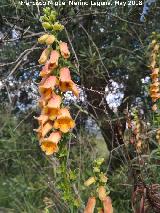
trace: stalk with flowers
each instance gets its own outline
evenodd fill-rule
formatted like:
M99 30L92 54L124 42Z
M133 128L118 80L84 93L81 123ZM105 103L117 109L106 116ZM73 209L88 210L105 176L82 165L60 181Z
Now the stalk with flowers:
M49 8L45 8L44 11L44 15L41 19L43 28L48 31L37 40L41 44L46 45L46 47L43 51L39 59L39 64L43 65L42 69L39 75L42 78L39 84L39 91L40 95L39 102L39 106L41 110L40 116L35 118L38 120L39 127L36 130L39 141L40 146L43 152L47 155L51 155L56 154L58 162L58 168L57 172L60 176L60 181L57 181L57 188L63 192L62 199L70 204L70 208L73 213L73 209L78 207L80 202L78 198L74 196L73 189L72 185L75 179L75 172L70 169L66 168L67 160L67 150L65 141L67 140L70 132L75 126L75 122L72 118L70 113L69 108L65 107L64 100L64 93L71 90L76 97L80 95L76 84L72 81L69 66L69 60L70 54L67 43L58 40L58 33L64 29L64 26L60 24L57 20L57 13Z
M78 97L79 93L78 89L75 83L72 81L70 72L69 67L66 66L65 63L70 56L70 53L68 48L67 43L58 40L57 36L58 32L65 28L59 22L55 22L56 18L56 13L48 8L44 10L46 15L41 20L50 20L52 21L42 23L44 29L49 30L50 33L47 33L41 36L37 41L41 44L45 44L46 46L41 55L39 61L40 64L44 65L39 75L43 78L39 84L39 92L41 96L39 100L39 105L41 109L41 115L37 119L39 124L39 128L37 129L38 137L42 151L44 151L46 155L51 155L59 151L58 144L62 138L64 134L68 132L75 127L75 122L71 116L68 108L64 106L63 101L64 96L64 92L71 91Z
M58 162L58 167L57 172L60 176L60 181L57 181L57 187L62 193L62 199L68 203L71 212L77 212L82 202L80 197L75 192L75 188L76 172L67 167L67 160L68 152L66 142L68 140L70 132L75 126L75 122L72 118L69 110L64 103L64 96L65 92L70 91L78 98L79 94L79 91L76 84L72 80L70 70L70 66L71 62L69 61L70 53L67 43L62 41L58 40L58 33L64 29L64 26L57 21L57 13L49 8L45 8L44 11L44 15L41 19L43 28L47 32L38 39L39 44L47 45L43 51L39 59L39 64L43 65L39 75L42 78L39 84L39 90L40 96L39 101L39 105L41 112L39 117L35 117L38 121L39 126L36 130L40 146L43 152L47 155L51 155L56 154ZM93 197L89 197L84 213L93 213L96 203L96 198L93 194L98 193L98 198L102 203L103 207L98 207L98 212L109 213L113 212L111 201L107 195L106 188L107 177L100 171L100 167L104 160L100 159L94 162L94 170L95 176L88 179L85 183L86 187L92 184L96 185L95 192L91 193Z
M159 58L159 50L160 48L158 39L158 35L154 32L152 34L152 40L150 46L150 52L151 50L150 59L150 64L149 66L151 70L151 77L150 94L153 104L152 109L154 111L158 110L157 103L160 98L159 87L159 66L158 62Z
M113 209L111 200L109 196L108 196L110 192L109 189L107 185L107 181L108 179L106 175L102 171L101 166L104 161L104 159L102 158L98 158L100 159L94 160L93 165L93 176L92 176L87 180L85 181L84 185L87 187L91 186L92 187L89 199L85 208L84 213L94 213L95 209L97 209L97 212L100 213L113 213Z

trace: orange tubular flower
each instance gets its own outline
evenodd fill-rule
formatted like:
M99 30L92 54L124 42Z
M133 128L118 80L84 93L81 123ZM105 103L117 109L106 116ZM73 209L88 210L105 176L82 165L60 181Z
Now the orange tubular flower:
M58 61L60 56L58 52L59 51L53 50L51 53L49 61L49 69L53 69L57 68L58 64Z
M70 114L67 108L61 108L59 111L59 116L58 114L57 118L54 123L54 127L55 129L59 129L61 132L65 133L69 132L69 130L75 127L75 121L72 119Z
M150 93L153 94L158 92L159 91L159 87L155 88L150 88Z
M38 120L40 126L43 126L48 120L48 116L46 115L41 115L38 117L33 117Z
M44 94L48 91L52 91L55 87L57 84L57 78L54 76L50 76L47 78L43 78L40 83L39 86L39 91L42 95L46 95Z
M66 59L70 57L70 53L68 48L67 43L63 42L60 42L59 46L60 48L61 55Z
M58 152L58 145L57 145L61 138L61 132L58 131L56 132L51 133L49 137L47 138L42 139L41 142L41 146L42 152L43 150L46 154L47 155L51 155L56 152Z
M42 53L38 61L40 65L41 64L45 64L47 61L50 53L50 49L48 48L46 48Z
M53 127L53 125L49 120L48 122L44 124L44 125L39 127L39 128L35 130L38 134L39 139L42 138L44 138L49 132Z
M51 98L48 102L47 106L45 107L44 108L44 114L47 114L48 115L50 120L52 120L56 119L56 118L59 114L61 102L62 100L60 96L55 94L53 94Z
M151 77L154 82L154 80L158 81L156 79L158 78L159 68L156 68L152 70L152 72Z
M60 79L59 85L60 89L62 92L71 91L75 94L74 95L78 97L79 96L79 92L77 87L75 83L71 80L70 70L66 67L64 67L60 69L60 77L59 81Z
M155 82L151 84L150 87L151 91L153 89L159 88L159 82Z
M39 103L39 107L42 109L47 105L47 101L51 98L52 94L52 90L50 89L48 90L46 90L41 96L38 102Z
M52 94L52 89L48 89L47 91L47 88L45 92L44 90L42 95L41 93L41 96L39 100L39 104L41 108L42 106L42 109L45 105L46 106L48 100L51 98Z
M44 67L43 65L43 67L39 75L39 76L43 77L47 77L52 71L53 70L49 69L49 61L47 61L45 65Z
M96 203L96 198L94 197L90 197L88 200L86 207L84 211L84 213L94 213L94 211Z
M41 96L38 102L39 103L39 107L42 108L44 108L46 106L47 102L44 98L45 97Z
M107 196L103 201L103 203L104 213L113 213L113 209L111 200L109 196Z
M160 93L154 93L152 94L151 95L152 101L155 102L159 99L160 99Z

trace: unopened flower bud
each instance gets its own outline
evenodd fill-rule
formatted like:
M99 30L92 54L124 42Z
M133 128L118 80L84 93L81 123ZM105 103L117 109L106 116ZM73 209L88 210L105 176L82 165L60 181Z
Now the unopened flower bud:
M50 7L47 7L43 9L43 12L47 15L49 15L51 10Z
M95 177L91 177L86 181L84 183L85 186L89 186L94 183L96 182L96 181Z
M102 201L106 198L107 194L106 196L106 190L104 186L99 186L98 191L98 196L101 201Z
M100 166L104 161L104 158L99 158L100 159L97 159L96 163L98 163L96 164Z
M52 26L53 30L58 31L62 31L64 28L64 26L58 22L57 22L53 25Z
M41 20L45 22L48 22L49 20L49 18L45 15L41 17Z
M101 171L100 170L98 167L94 167L93 170L96 174L97 173Z
M38 37L38 43L43 44L45 43L47 38L48 38L49 35L48 34L44 34L46 35L42 35L39 39Z
M53 22L56 20L56 15L55 14L51 14L49 17L49 19L52 23Z
M159 49L159 44L156 44L154 47L154 51L157 52Z
M154 38L154 41L153 39L151 44L152 46L156 44L157 42Z
M43 28L47 29L48 30L52 29L52 28L51 24L47 22L43 22L42 24Z
M100 175L100 180L102 183L106 183L108 179L102 172Z
M157 133L156 138L158 141L160 138L160 137Z
M39 64L45 64L47 61L50 53L50 49L48 48L46 48L42 53L39 60L38 59Z
M53 43L55 40L55 36L53 35L49 35L48 38L47 38L45 43L48 45L54 44Z

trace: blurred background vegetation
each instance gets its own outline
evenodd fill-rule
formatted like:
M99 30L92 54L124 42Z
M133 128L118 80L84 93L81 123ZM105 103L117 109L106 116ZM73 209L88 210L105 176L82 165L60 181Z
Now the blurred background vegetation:
M148 87L150 83L148 63L150 36L153 31L160 33L160 2L155 0L145 0L141 5L100 7L63 6L51 7L59 13L59 19L65 26L65 31L60 35L61 39L68 42L72 53L71 59L74 66L72 72L81 92L78 102L69 92L66 97L66 102L72 110L72 114L76 119L77 124L72 137L68 142L69 153L67 168L71 167L77 173L73 189L83 202L79 212L83 212L84 205L89 195L83 183L92 173L92 161L98 157L105 157L104 170L109 178L108 183L115 213L125 213L134 212L132 206L133 196L136 191L137 200L141 199L144 190L140 190L142 182L149 187L154 186L153 192L159 196L160 170L159 166L160 158L160 148L155 139L155 134L151 134L144 139L147 148L139 163L137 155L128 143L130 133L126 127L126 114L134 108L138 110L146 131L153 132L159 127L160 118L158 113L151 113L151 102L148 92ZM20 4L18 0L1 0L0 11L0 212L33 213L43 212L64 213L71 212L61 192L63 179L58 176L58 166L55 157L46 157L40 150L36 136L32 130L38 126L33 117L39 113L37 105L38 96L37 87L39 80L38 74L41 68L37 61L44 46L37 44L37 39L44 31L39 20L43 7L30 5ZM157 212L154 204L159 202L153 198L150 193L147 198L151 200L147 212ZM128 149L132 157L128 158L123 144L127 144Z

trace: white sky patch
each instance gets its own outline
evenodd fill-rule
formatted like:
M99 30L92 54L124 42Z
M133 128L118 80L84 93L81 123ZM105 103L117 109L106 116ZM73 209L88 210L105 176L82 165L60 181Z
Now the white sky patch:
M3 84L1 80L0 82L0 91L2 89L4 85Z
M148 77L146 77L141 80L143 84L145 84L149 83L150 79L150 77L146 76Z
M119 84L116 82L112 80L109 82L111 82L111 86L110 87L106 86L105 91L107 93L106 98L106 100L109 106L112 110L117 111L117 107L119 107L121 103L124 96L123 89L124 88L123 84Z
M74 92L68 91L65 93L64 92L65 101L70 103L71 102L75 102L79 101L84 102L86 100L86 96L84 91L78 87L78 89L80 93L78 98L72 93Z
M77 98L75 97L71 91L67 91L64 95L66 103L67 102L70 101L68 102L72 101L70 102L75 102Z
M12 39L16 39L20 38L20 31L18 31L14 29L12 31Z
M104 32L104 28L100 28L100 32Z

